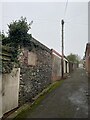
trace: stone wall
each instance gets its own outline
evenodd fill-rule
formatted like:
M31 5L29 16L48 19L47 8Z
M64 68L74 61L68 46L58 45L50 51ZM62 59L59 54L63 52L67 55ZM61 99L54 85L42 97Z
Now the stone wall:
M21 74L20 85L19 102L20 105L24 103L32 101L32 98L42 91L45 88L51 83L51 77L52 67L51 50L50 50L45 46L38 42L34 39L34 44L35 44L38 46L34 47L33 45L33 49L29 51L29 47L22 48L21 57L20 56L21 66ZM36 41L37 43L35 43ZM38 43L38 45L36 44Z

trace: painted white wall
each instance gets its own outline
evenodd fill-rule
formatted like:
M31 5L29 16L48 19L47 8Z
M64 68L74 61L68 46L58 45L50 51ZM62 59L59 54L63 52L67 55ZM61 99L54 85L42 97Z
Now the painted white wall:
M66 68L65 59L64 62L64 73L66 73Z
M67 63L67 73L69 73L69 63Z

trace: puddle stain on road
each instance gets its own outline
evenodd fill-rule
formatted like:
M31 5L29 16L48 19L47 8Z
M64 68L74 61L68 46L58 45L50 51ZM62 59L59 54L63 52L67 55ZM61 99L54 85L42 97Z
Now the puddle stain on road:
M82 88L79 89L70 96L68 98L72 104L76 105L77 107L76 111L77 110L78 111L83 109L86 115L88 114L88 102L85 92L86 91Z

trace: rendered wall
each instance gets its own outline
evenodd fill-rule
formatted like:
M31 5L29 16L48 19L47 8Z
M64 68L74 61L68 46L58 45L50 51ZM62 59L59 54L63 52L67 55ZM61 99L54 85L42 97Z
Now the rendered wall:
M52 81L60 80L61 78L61 67L62 69L61 64L61 58L59 56L52 54Z
M0 92L0 100L2 97L2 103L0 105L0 110L2 107L2 113L0 114L3 114L17 107L18 107L18 100L19 86L20 71L20 68L14 68L10 74L3 74L2 77L2 87L0 83L0 86L2 90L1 91L3 92Z

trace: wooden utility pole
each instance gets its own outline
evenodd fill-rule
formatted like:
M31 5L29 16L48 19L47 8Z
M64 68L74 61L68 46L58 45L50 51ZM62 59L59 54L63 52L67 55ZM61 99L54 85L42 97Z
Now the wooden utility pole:
M63 18L61 22L62 26L62 79L64 76L64 22Z

